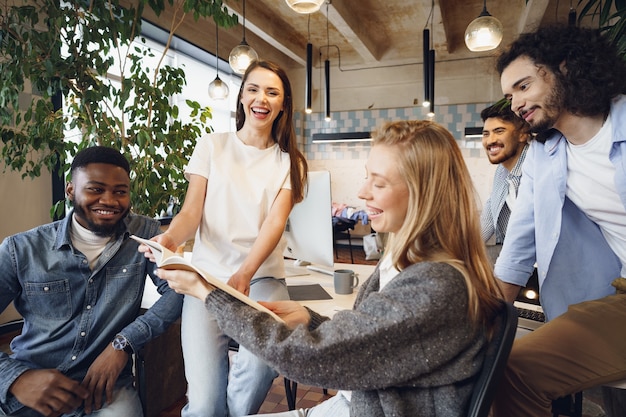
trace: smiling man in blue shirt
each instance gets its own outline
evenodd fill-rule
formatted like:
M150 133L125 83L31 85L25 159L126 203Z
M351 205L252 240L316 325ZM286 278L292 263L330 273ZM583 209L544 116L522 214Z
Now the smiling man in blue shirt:
M509 101L503 100L484 109L481 113L481 117L484 123L482 138L482 144L491 163L498 165L494 177L492 191L481 213L481 234L485 243L495 235L495 245L503 245L509 219L515 203L522 173L522 168L528 147L527 141L531 138L528 124L511 110Z
M531 142L524 164L518 198L508 226L506 238L495 268L506 298L511 302L530 276L536 261L540 290L540 301L549 322L514 342L505 373L494 401L494 417L550 417L551 400L596 386L626 379L626 294L617 294L611 283L626 282L626 202L626 63L613 44L597 30L556 26L541 28L533 33L522 34L498 59L497 66L504 95L510 100L512 109L531 126L531 131L537 135ZM623 409L612 416L625 416Z
M22 333L11 342L12 356L0 352L0 415L27 417L36 416L81 416L87 414L103 417L116 416L133 417L142 415L141 405L133 384L130 353L139 350L146 342L160 334L181 315L182 297L170 289L166 282L152 275L154 267L137 249L138 244L129 237L131 233L148 239L159 233L158 221L130 213L130 168L127 160L115 149L98 146L84 149L75 156L71 169L72 179L66 186L66 192L75 209L64 219L6 238L0 246L0 312L12 302L25 321ZM144 286L148 273L162 297L144 314L139 315Z

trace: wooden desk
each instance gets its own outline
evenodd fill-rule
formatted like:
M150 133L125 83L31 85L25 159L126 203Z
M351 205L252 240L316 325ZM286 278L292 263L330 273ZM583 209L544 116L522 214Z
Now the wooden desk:
M356 295L358 291L358 287L354 289L352 294L343 295L335 293L334 288L333 275L322 273L305 268L307 267L293 266L292 261L287 261L286 264L290 271L299 271L304 275L292 276L286 278L287 285L296 285L319 284L334 299L330 300L316 300L300 301L300 303L325 316L332 317L336 311L348 309L352 309ZM337 263L332 267L318 267L331 272L338 269L348 269L352 270L358 275L359 281L359 287L373 272L376 266L372 265Z

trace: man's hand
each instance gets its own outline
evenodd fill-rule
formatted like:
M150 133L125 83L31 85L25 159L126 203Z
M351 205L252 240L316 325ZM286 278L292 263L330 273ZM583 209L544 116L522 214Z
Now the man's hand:
M109 344L105 350L100 354L89 368L87 373L81 385L87 390L89 396L85 399L84 406L86 414L90 414L92 411L101 409L103 405L103 399L106 394L106 402L111 403L113 399L113 391L119 375L129 359L128 353L116 350Z
M17 400L26 406L38 412L47 417L53 417L74 411L89 396L89 392L76 381L69 378L64 375L56 369L34 369L25 372L17 378L9 388L10 393L14 395Z

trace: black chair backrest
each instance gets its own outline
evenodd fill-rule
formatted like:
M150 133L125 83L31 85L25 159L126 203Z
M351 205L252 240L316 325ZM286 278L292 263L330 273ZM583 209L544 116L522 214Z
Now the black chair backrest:
M518 317L517 309L512 304L503 302L501 310L496 319L494 326L492 338L487 347L482 369L475 384L468 412L467 417L487 417L494 397L496 388L499 381L503 374L516 332Z

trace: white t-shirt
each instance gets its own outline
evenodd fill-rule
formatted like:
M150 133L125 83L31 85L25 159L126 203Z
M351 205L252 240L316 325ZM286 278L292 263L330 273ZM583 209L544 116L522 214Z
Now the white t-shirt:
M592 139L581 145L574 145L568 142L567 147L568 174L566 196L593 221L599 226L608 244L621 261L622 265L622 276L626 276L626 211L615 186L615 168L608 158L612 145L611 130L611 120L610 115L600 130Z
M277 144L263 150L244 144L234 132L205 135L199 139L185 172L187 177L191 174L199 175L208 179L207 190L200 227L197 232L192 257L193 262L217 278L226 281L240 266L248 254L259 233L261 227L270 210L281 188L291 189L290 176L290 158L287 152L282 152ZM266 276L277 277L285 277L283 253L286 242L282 237L279 244L257 271L253 278Z

